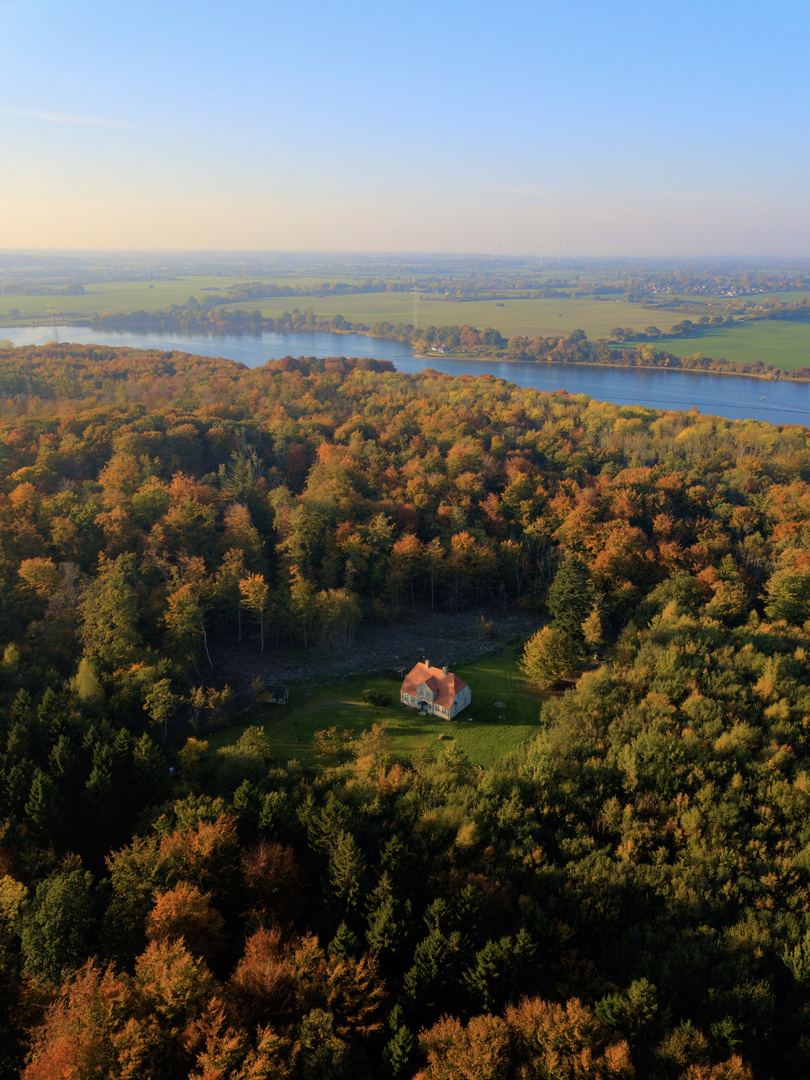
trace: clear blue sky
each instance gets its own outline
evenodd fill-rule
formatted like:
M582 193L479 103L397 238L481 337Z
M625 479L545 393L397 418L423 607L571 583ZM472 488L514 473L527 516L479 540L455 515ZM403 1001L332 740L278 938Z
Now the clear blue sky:
M498 242L504 255L562 251L566 254L810 254L810 33L808 0L652 3L581 0L577 3L455 0L223 3L0 0L0 247L236 248L273 250L488 251Z

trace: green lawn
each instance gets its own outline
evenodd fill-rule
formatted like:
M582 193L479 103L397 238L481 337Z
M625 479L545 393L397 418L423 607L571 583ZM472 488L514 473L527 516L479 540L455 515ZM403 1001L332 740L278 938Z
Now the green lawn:
M297 759L306 764L314 764L313 739L314 732L334 726L352 729L356 737L375 723L387 723L393 754L403 759L419 748L431 748L438 751L452 738L472 762L488 767L539 731L538 720L542 696L529 688L514 659L503 655L492 655L468 665L455 668L455 672L468 683L472 691L472 704L451 722L422 717L399 703L399 684L383 677L362 677L332 684L291 686L288 706L259 706L250 720L210 737L209 744L212 750L235 743L248 725L263 726L279 762ZM390 698L390 706L381 708L363 703L360 694L364 688L378 689Z

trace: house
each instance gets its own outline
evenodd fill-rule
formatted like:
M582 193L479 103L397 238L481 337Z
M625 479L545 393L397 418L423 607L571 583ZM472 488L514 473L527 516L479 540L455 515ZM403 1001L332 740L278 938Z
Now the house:
M465 682L446 668L431 667L427 659L422 663L417 663L404 679L401 688L401 702L407 706L445 719L450 720L471 702L471 690Z
M287 686L278 684L267 684L257 696L258 702L262 704L268 704L287 705L289 697L289 690Z

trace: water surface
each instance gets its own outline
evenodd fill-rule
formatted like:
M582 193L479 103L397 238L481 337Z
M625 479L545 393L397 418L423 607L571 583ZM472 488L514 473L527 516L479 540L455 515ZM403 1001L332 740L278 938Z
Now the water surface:
M810 384L662 370L645 370L579 365L557 365L445 358L439 355L426 359L416 357L411 349L403 344L354 334L310 333L219 336L152 331L144 333L99 330L80 326L56 327L58 340L80 343L180 351L230 359L254 368L280 356L364 356L391 360L399 371L415 373L429 367L455 375L488 373L523 386L545 391L565 390L621 405L639 405L664 410L687 410L695 406L699 412L734 419L751 418L775 423L810 425ZM42 344L54 338L54 327L0 328L0 335L18 344Z

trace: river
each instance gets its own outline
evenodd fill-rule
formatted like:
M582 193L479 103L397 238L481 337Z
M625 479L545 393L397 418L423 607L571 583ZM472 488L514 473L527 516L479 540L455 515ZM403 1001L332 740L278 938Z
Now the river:
M687 410L695 406L701 413L733 419L756 419L778 424L810 425L810 384L662 370L646 370L579 365L563 365L451 359L438 355L427 359L416 357L407 345L353 334L312 333L214 336L163 332L141 333L97 330L82 326L60 326L55 329L59 340L79 343L179 351L231 359L250 367L258 367L274 356L365 356L391 360L399 371L415 373L429 367L455 375L488 373L520 385L544 391L565 390L622 405L639 405L664 410ZM54 327L28 327L20 328L0 328L0 336L10 339L15 345L41 344L54 339Z

